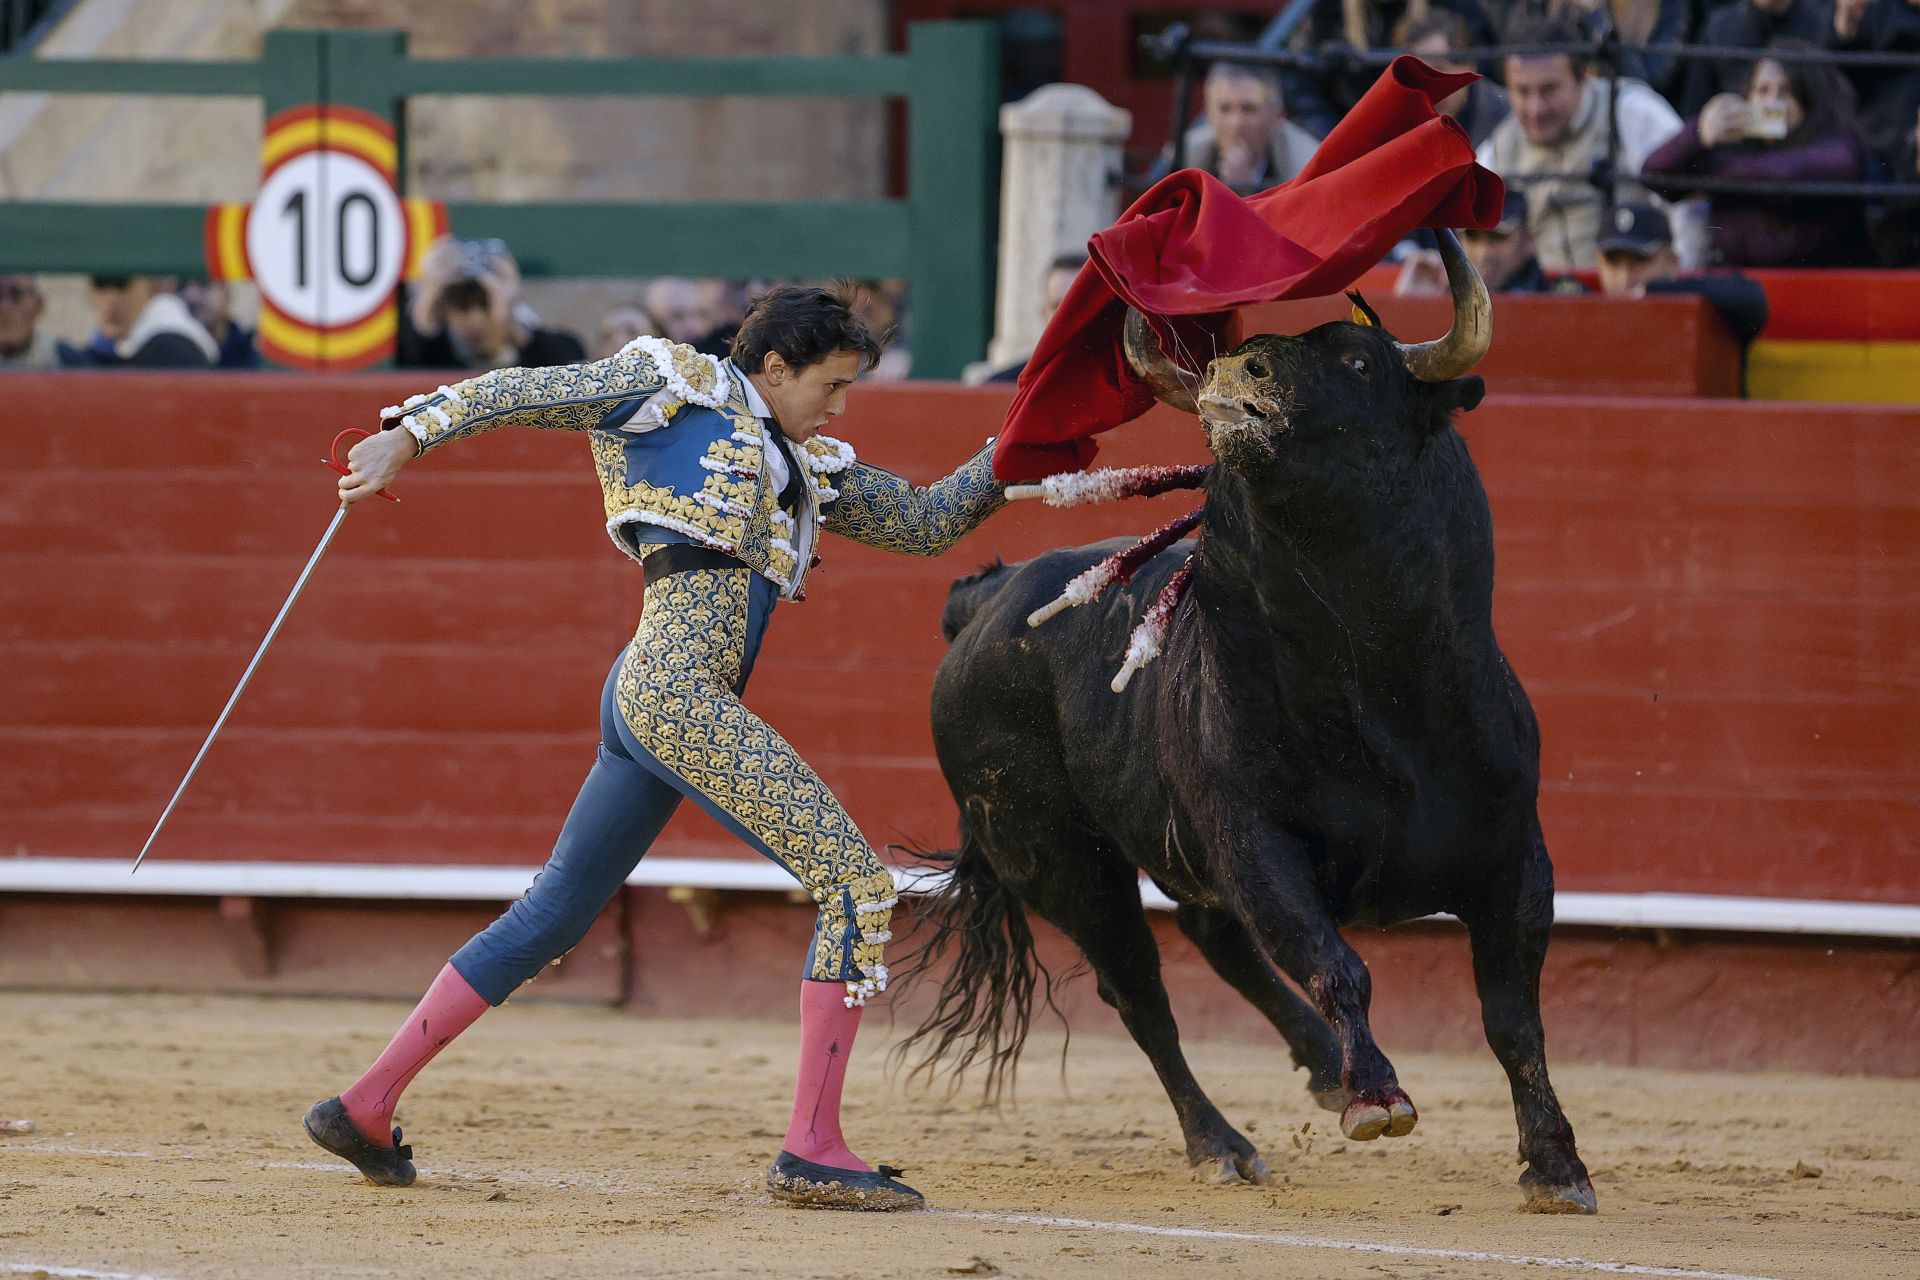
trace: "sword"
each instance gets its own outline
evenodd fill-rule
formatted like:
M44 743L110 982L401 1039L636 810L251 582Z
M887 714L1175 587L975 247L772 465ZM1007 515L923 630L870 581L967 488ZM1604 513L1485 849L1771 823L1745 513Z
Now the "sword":
M251 679L255 671L351 508L343 503L334 514L325 531L213 726L135 860L132 871L136 872L170 816ZM324 465L342 475L349 474L349 469L338 456L341 440L369 437L372 432L350 427L336 436ZM390 491L381 490L379 496L390 501L400 501Z

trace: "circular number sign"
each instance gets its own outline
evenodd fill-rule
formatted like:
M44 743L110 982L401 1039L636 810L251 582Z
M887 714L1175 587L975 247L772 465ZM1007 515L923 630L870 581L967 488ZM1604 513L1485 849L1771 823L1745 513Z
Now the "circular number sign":
M289 319L320 329L333 329L363 321L388 302L401 277L408 247L403 207L390 178L363 158L340 150L307 150L278 165L267 177L246 218L245 243L252 274L265 300Z

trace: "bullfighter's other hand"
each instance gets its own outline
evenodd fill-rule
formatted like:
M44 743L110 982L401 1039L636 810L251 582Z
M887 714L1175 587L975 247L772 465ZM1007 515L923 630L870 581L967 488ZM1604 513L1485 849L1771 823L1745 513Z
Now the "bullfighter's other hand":
M340 478L338 483L339 499L344 507L374 495L390 486L405 464L419 453L419 445L412 433L404 428L379 431L357 442L347 454L348 473Z

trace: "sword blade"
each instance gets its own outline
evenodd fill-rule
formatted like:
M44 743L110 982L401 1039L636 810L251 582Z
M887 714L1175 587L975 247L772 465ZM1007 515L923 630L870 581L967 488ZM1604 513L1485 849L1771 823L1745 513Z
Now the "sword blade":
M136 872L194 776L204 757L246 688L262 658L274 639L350 509L344 505L338 509L241 677L238 683L135 860L132 871Z

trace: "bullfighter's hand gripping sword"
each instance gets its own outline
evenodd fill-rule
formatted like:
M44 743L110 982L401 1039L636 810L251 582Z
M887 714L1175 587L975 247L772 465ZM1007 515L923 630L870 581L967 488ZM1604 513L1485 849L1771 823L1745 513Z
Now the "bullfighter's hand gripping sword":
M343 502L333 517L213 726L135 860L132 871L137 871L247 686L262 658L267 651L341 525L351 506ZM350 427L335 437L324 465L342 476L350 473L340 455L341 442L368 437L371 432ZM393 502L400 500L388 490L380 490L379 496Z

